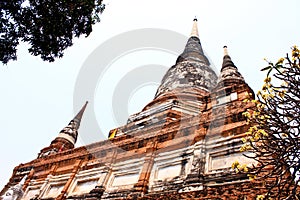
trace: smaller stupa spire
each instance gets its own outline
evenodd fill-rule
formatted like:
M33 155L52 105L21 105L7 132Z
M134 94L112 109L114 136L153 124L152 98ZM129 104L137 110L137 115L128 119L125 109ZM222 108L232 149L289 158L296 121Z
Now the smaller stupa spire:
M240 82L244 82L244 78L243 77L238 71L237 67L236 67L228 53L228 49L227 46L224 46L223 49L224 53L223 62L218 82L220 86L220 84L226 85L228 82L228 84Z
M88 102L87 100L86 102L81 109L74 118L70 121L68 125L61 130L56 138L51 142L50 146L43 148L39 154L38 157L39 158L43 157L66 150L73 149L77 140L78 134L78 130L80 126L81 120L83 116L83 114L87 106Z
M236 67L232 61L231 58L228 53L228 47L225 45L223 48L224 54L222 68L222 70L227 67L232 67L236 68Z
M68 140L74 145L77 140L78 133L78 129L79 129L82 117L88 103L88 101L86 101L86 102L78 113L70 122L65 128L61 130L58 136L64 138Z
M189 36L194 37L192 36L196 37L199 37L198 28L197 21L198 21L196 17L195 17L193 21L193 25L191 33L191 35Z

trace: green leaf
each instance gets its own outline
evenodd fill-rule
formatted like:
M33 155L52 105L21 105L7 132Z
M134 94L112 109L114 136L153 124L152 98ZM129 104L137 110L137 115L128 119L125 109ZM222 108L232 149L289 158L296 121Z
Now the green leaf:
M261 70L261 71L265 71L272 68L271 66L268 66L262 69Z

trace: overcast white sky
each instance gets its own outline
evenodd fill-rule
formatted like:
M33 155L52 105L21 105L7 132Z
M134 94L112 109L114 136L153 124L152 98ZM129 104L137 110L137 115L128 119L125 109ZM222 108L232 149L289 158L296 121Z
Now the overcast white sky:
M2 136L0 150L0 188L2 189L11 175L14 167L21 163L25 163L34 159L42 148L49 145L63 127L71 120L78 110L73 111L73 96L76 80L83 63L92 52L100 45L114 36L127 31L142 28L158 28L174 31L189 36L194 16L198 16L198 23L200 38L204 49L218 70L221 66L223 53L222 48L224 44L228 46L231 57L248 84L253 88L255 92L259 89L263 79L263 73L259 70L267 64L262 60L265 56L271 60L276 60L289 52L292 45L300 45L300 28L299 24L300 14L299 10L300 4L299 0L200 0L183 1L171 0L154 0L150 1L142 0L107 0L108 5L102 17L102 21L94 27L92 34L87 38L76 40L74 46L68 49L63 58L53 63L42 62L40 58L29 55L25 45L20 46L18 54L18 60L0 68L0 90L1 94L0 107L0 132ZM121 66L123 61L127 65L135 65L135 61L140 63L147 56L148 63L160 64L157 60L162 61L161 65L170 67L174 64L176 56L164 52L158 55L154 52L149 51L149 57L142 51L143 55L135 54L121 59L116 66ZM108 107L107 102L103 103L100 97L106 95L99 86L94 105L89 105L88 109L94 110L100 127L106 132L116 126L110 112L100 112L99 108L104 104ZM128 108L130 113L139 111L146 102L150 102L156 89L152 85L140 89L129 103ZM89 121L83 118L82 127L89 126ZM108 86L113 85L116 80L112 78ZM85 140L80 140L77 145L86 144ZM101 58L107 55L99 55L99 65L101 65ZM89 133L82 133L79 129L79 134L83 135ZM186 44L182 43L182 50ZM118 45L122 46L122 42Z

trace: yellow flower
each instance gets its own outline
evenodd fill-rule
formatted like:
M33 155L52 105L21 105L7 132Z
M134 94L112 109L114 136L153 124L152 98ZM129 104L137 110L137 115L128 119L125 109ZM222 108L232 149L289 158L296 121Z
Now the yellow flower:
M265 130L261 129L258 131L264 136L268 136L268 133L265 132Z
M239 170L239 171L248 172L248 169L246 165L245 164L238 166Z
M257 116L259 114L255 111L253 111L252 116Z
M251 100L252 103L256 103L257 105L258 101L259 100Z
M264 117L270 119L271 117L270 116L265 114L264 116L266 116Z
M265 83L271 82L271 77L266 77L264 80Z
M261 91L258 91L257 94L259 97L261 95Z
M292 52L292 56L298 57L296 56L298 56L300 52L299 48L295 45L294 47L293 45Z
M269 95L270 94L262 94L262 98L266 100L267 98L268 100Z
M249 150L253 148L248 144L245 144L240 147L240 152L244 152ZM251 139L250 138L250 140L251 140Z
M257 195L256 200L264 200L265 198L265 196L263 195Z
M243 112L242 115L248 118L250 118L250 113L246 111L247 112Z
M289 136L285 133L282 133L282 137L287 137Z
M288 86L288 84L285 80L281 85L282 86Z
M258 141L260 138L259 134L255 134L254 138L252 138L256 141Z
M284 98L285 93L281 91L281 92L278 93L278 95L282 98Z
M235 169L240 165L238 161L235 161L233 162L231 167L233 168L231 169Z
M265 83L262 88L263 91L265 91L271 86L269 84Z
M300 51L296 45L292 47L292 56L294 57L298 57L300 52Z
M285 59L284 58L280 58L277 63L278 64L282 64L283 63Z
M253 180L256 179L256 176L252 174L247 174L247 175L249 178L251 182Z

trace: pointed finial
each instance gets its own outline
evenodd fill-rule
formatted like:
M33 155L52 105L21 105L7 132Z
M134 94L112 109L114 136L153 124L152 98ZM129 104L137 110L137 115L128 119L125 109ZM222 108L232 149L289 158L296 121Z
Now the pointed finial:
M74 120L76 120L80 122L82 118L84 112L87 106L88 102L87 100L86 102L79 112L78 113L74 118Z
M193 21L193 24L192 31L190 36L193 37L191 36L198 37L199 37L198 31L198 27L197 22L198 21L196 17L195 17Z
M78 113L73 119L70 123L73 121L77 123L74 124L76 124L75 126L77 130L79 129L82 117L85 110L87 106L88 102L87 100L86 102Z
M224 52L224 56L228 55L228 50L226 44L223 48Z

